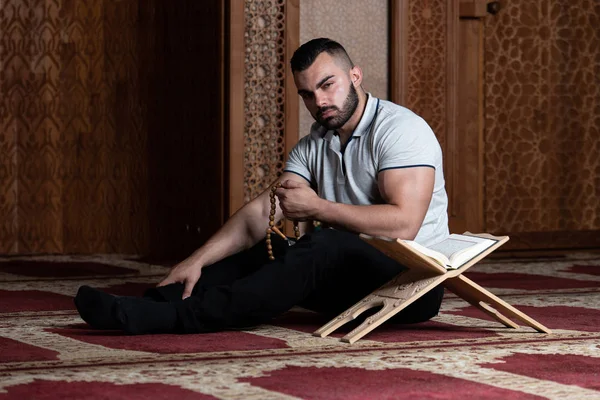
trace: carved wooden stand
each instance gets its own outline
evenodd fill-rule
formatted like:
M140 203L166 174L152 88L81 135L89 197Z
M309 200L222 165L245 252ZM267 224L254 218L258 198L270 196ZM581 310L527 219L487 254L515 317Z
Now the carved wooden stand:
M549 329L526 315L475 283L461 274L467 270L507 241L507 236L497 237L487 234L473 234L466 232L464 234L497 240L495 244L456 270L447 270L427 257L422 256L400 240L390 241L361 235L362 239L368 242L390 257L409 268L313 333L316 336L325 337L346 323L355 319L363 312L372 308L382 306L381 310L369 317L359 326L341 339L343 342L354 343L439 284L443 284L446 288L506 326L513 328L518 328L517 324L510 320L507 316L516 319L540 332L551 333Z

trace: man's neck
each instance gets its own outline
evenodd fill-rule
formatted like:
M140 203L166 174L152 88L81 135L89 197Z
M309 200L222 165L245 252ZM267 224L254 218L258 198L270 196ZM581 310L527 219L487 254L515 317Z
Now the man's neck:
M357 89L359 102L355 112L349 120L342 127L337 130L342 146L345 146L349 139L353 134L356 128L360 122L364 113L366 106L367 96L363 89L361 88Z

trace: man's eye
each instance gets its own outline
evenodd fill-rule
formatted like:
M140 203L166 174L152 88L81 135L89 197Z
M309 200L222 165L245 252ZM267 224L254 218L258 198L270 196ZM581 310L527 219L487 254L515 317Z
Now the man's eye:
M325 83L323 86L324 88L328 88L334 83L330 82L327 82L329 83Z

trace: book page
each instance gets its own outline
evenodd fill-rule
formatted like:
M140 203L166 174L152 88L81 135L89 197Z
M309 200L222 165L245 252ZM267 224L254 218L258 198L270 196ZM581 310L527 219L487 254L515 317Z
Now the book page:
M445 255L450 261L450 267L457 268L470 259L478 254L485 249L493 245L495 241L489 239L464 235L452 234L443 241L428 247L431 249Z
M450 262L449 258L442 253L431 249L432 248L427 248L414 241L409 241L405 240L404 243L408 245L424 255L426 255L445 268L448 268Z

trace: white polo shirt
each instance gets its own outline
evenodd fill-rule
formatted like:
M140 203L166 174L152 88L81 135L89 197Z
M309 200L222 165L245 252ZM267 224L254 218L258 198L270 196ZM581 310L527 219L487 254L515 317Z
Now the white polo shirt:
M338 135L332 130L328 130L317 123L312 125L310 134L302 138L290 152L286 165L285 171L300 175L309 182L321 198L334 202L356 205L369 205L385 203L379 191L377 174L383 170L424 166L435 169L435 183L431 201L422 225L415 239L419 243L426 246L439 242L448 236L447 198L443 173L442 152L438 141L428 124L420 117L408 109L388 101L378 99L368 94L365 110L358 125L343 152Z

